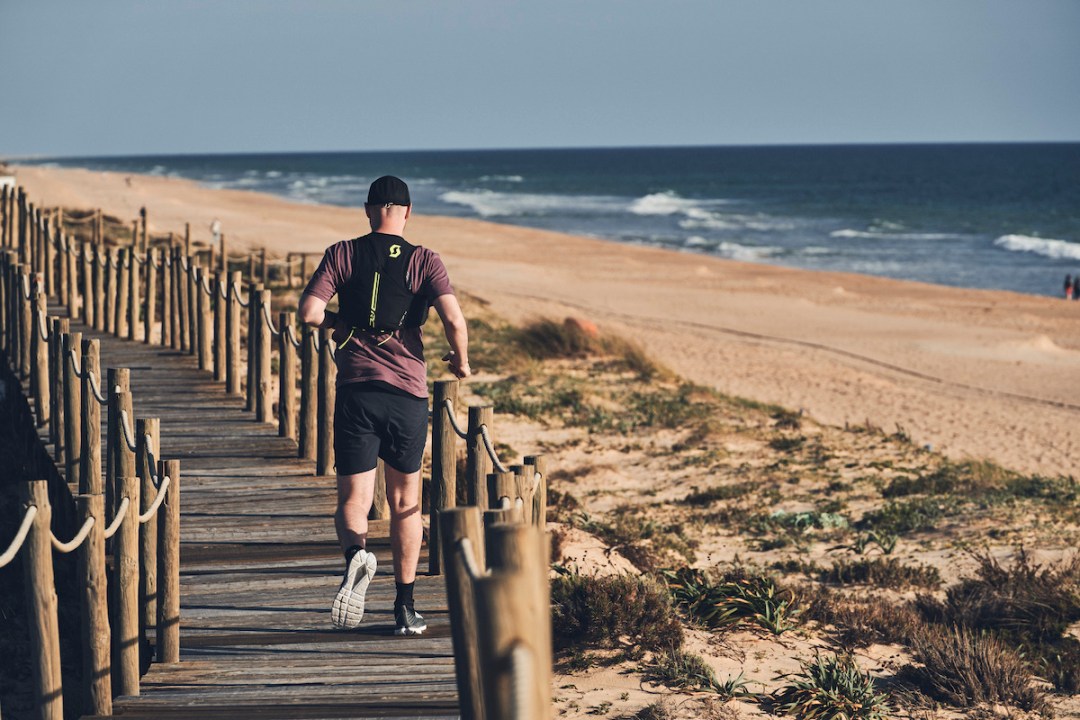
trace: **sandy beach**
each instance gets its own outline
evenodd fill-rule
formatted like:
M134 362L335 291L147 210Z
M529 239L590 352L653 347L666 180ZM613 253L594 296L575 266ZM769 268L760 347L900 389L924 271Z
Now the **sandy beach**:
M1018 471L1070 475L1080 451L1080 303L1006 292L959 289L849 274L792 270L477 221L424 215L420 206L409 223L409 240L440 252L457 288L490 302L493 310L513 321L539 316L580 316L639 342L653 358L685 377L727 393L800 410L829 425L872 423L890 432L900 427L915 441L957 458L988 458ZM17 166L17 179L38 201L78 208L100 207L121 217L133 218L146 206L151 232L180 231L190 221L194 241L208 241L211 220L220 219L232 252L263 246L278 256L290 251L320 251L332 242L368 231L362 210L301 204L257 193L207 189L181 179Z

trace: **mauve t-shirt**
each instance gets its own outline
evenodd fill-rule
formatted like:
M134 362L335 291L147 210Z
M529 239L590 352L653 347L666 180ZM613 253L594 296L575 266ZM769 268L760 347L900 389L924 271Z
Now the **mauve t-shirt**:
M336 352L337 386L366 381L380 381L420 398L427 398L426 367L423 354L423 334L421 328L405 328L391 333L355 332L345 345L340 344L349 334L349 330L338 327L334 333L334 339L339 345ZM327 301L338 293L342 318L355 317L366 310L371 298L359 297L359 283L349 283L353 273L355 243L363 242L366 237L338 242L327 249L321 262L303 293ZM440 296L453 293L446 269L437 253L418 246L410 258L408 269L411 291L426 298L430 306Z

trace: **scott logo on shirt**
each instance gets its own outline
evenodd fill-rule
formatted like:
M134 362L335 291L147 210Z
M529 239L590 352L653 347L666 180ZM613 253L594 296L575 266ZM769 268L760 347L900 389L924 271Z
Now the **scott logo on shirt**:
M390 246L389 251L389 257L396 258L400 256L401 252L401 247L398 243Z

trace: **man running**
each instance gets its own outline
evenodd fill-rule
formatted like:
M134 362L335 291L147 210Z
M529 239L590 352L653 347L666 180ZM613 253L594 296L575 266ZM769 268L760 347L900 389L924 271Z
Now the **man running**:
M460 379L470 376L466 323L442 262L436 252L410 244L401 236L412 210L408 185L394 176L384 176L371 183L365 207L372 233L331 245L304 291L298 311L302 323L333 330L336 344L337 392L334 422L338 501L334 524L346 559L345 575L331 608L334 626L354 629L363 617L365 592L376 570L376 557L365 549L378 458L383 459L390 514L390 533L397 592L394 607L397 635L415 635L426 630L426 622L414 609L413 592L421 544L420 469L427 436L427 386L421 326L431 305L441 318L451 350L445 358L452 373ZM335 293L339 299L339 314L325 309Z

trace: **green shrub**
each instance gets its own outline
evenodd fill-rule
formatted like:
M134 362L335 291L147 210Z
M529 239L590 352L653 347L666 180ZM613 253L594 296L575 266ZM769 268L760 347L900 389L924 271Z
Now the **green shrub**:
M877 692L873 678L859 669L850 655L819 656L808 662L804 662L799 672L778 676L789 682L774 692L769 701L773 710L805 720L884 720L889 717L890 708L883 693Z
M934 529L941 518L953 512L955 507L955 501L939 498L919 498L904 502L890 502L880 509L866 513L856 526L860 530L873 531L897 535Z
M675 571L667 571L663 573L672 597L693 618L712 628L731 628L743 623L751 623L777 635L793 628L796 612L796 600L793 591L781 587L770 577L762 575L751 575L738 568L726 573L714 582L700 570L688 568Z
M677 649L682 647L683 635L669 596L662 584L648 577L621 575L597 577L570 573L555 578L551 584L552 626L554 644L558 648L622 648L628 656L635 657L645 650Z

